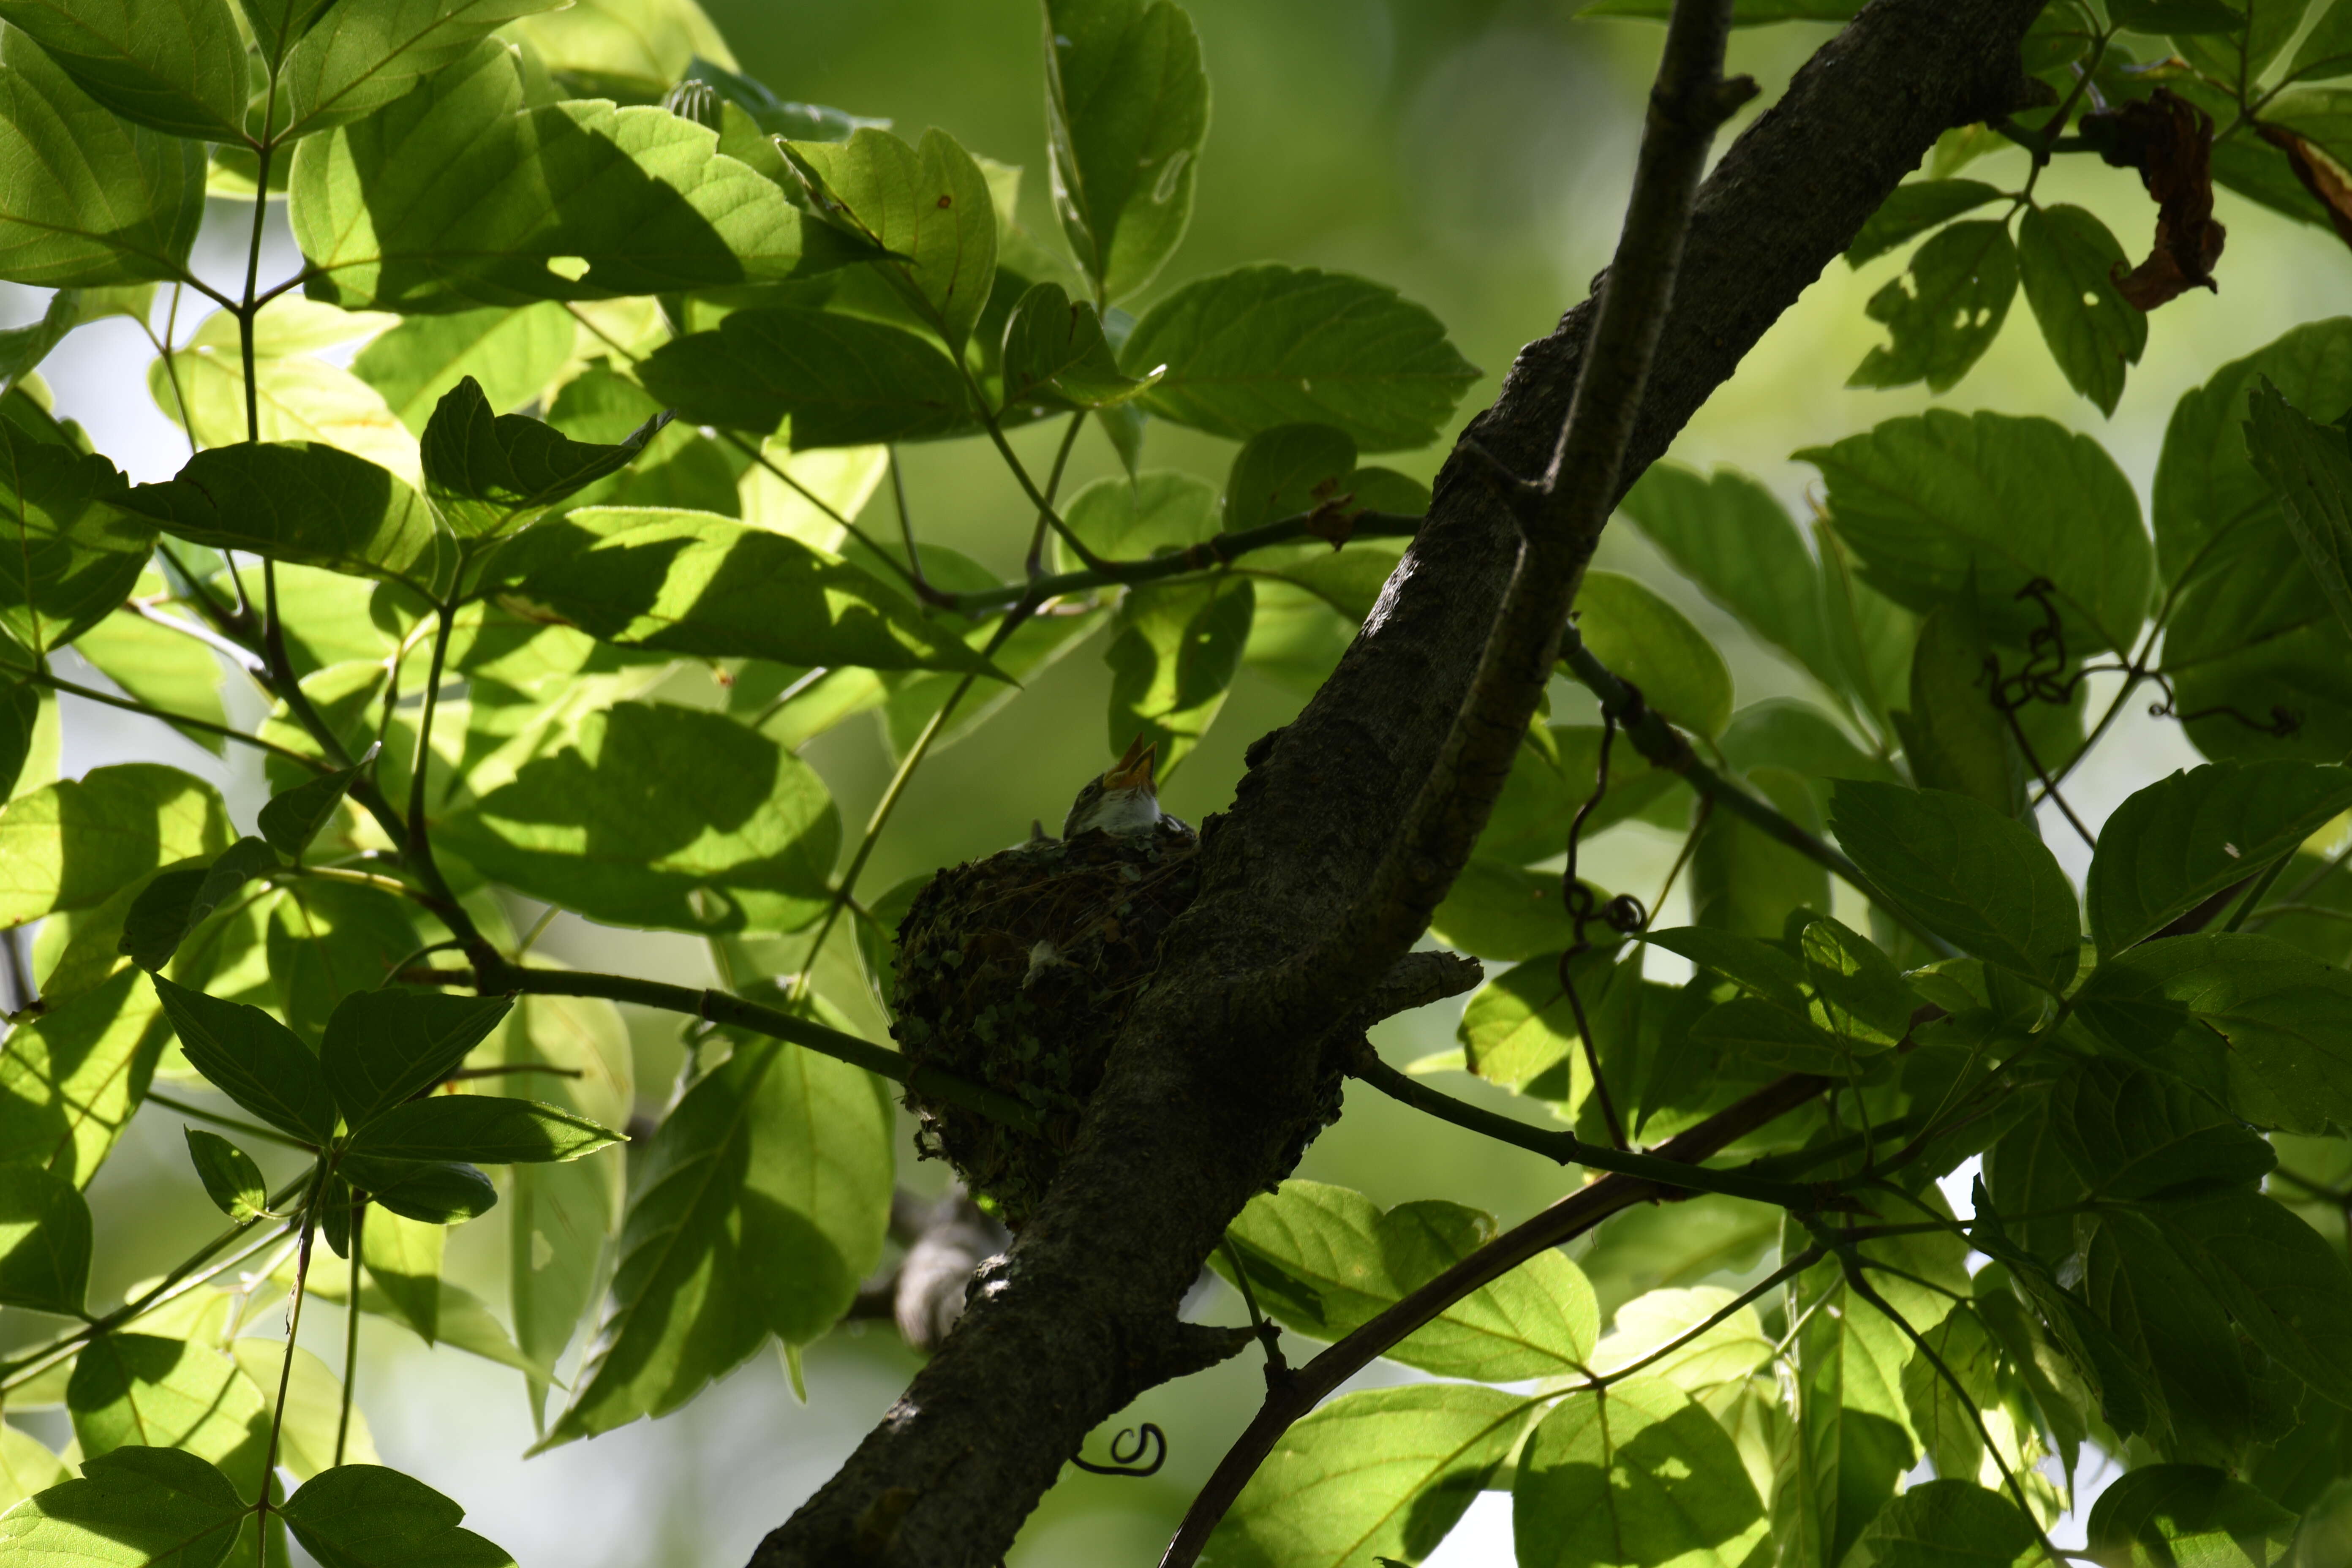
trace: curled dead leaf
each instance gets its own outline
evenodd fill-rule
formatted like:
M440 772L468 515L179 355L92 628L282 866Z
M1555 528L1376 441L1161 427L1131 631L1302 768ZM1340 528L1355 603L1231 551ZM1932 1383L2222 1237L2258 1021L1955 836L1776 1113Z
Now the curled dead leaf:
M2335 229L2347 245L2352 245L2352 172L2315 143L2281 126L2261 123L2254 128L2263 140L2284 153L2300 183L2327 209Z
M2111 166L2135 168L2158 207L2154 247L2148 258L2127 275L2115 278L2117 289L2128 302L2146 312L2198 286L2218 291L2211 270L2222 251L2226 231L2214 218L2210 161L2214 127L2210 114L2160 87L2147 99L2082 117L2082 131Z

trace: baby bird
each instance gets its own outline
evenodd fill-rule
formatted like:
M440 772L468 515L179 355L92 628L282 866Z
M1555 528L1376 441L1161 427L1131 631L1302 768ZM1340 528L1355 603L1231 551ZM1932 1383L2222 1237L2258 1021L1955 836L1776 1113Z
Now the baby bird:
M1066 839L1097 829L1118 837L1151 834L1163 824L1187 839L1194 837L1194 830L1187 824L1160 811L1154 781L1156 745L1139 734L1118 763L1082 787L1066 818L1062 837Z

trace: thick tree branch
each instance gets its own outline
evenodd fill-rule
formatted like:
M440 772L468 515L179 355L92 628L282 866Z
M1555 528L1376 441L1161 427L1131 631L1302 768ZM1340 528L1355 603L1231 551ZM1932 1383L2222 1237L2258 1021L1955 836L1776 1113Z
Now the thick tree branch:
M1002 1264L982 1279L953 1335L839 1473L754 1553L756 1568L992 1564L1087 1434L1150 1384L1177 1306L1241 1205L1287 1171L1323 1115L1328 1033L1356 1000L1331 993L1320 1026L1255 1007L1245 979L1293 961L1362 901L1439 758L1476 675L1519 552L1519 527L1475 466L1458 456L1439 477L1430 515L1347 658L1295 722L1254 748L1233 811L1204 825L1200 898L1171 931L1159 973L1129 1016L1059 1177ZM2017 47L2042 0L1878 0L1801 69L1782 100L1738 140L1701 190L1654 369L1613 487L1622 493L1947 129L2005 113L2031 100ZM1474 435L1508 472L1541 475L1550 465L1592 327L1590 301L1523 353ZM1612 1176L1570 1201L1608 1189L1629 1204L1653 1189Z

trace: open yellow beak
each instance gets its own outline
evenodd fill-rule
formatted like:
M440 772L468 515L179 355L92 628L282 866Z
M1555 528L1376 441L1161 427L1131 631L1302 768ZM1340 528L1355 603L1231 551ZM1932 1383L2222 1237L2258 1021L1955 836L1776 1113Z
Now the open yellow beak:
M1151 787L1156 762L1156 742L1147 743L1145 737L1139 733L1119 762L1103 774L1101 781L1106 789L1118 790Z

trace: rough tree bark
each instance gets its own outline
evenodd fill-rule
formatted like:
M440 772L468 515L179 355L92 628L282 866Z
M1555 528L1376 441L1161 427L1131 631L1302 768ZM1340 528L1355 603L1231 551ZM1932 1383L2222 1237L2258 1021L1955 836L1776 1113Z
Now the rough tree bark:
M1233 1353L1247 1335L1179 1324L1177 1305L1241 1205L1280 1176L1316 1122L1324 1034L1349 1007L1344 1001L1306 1027L1276 1024L1255 1005L1260 978L1328 931L1361 895L1438 753L1471 683L1517 551L1516 527L1478 472L1457 454L1439 476L1429 517L1348 657L1296 721L1254 746L1233 809L1204 830L1202 895L1173 930L1160 972L1125 1025L1062 1176L1004 1260L981 1281L955 1333L834 1479L757 1549L751 1568L833 1568L859 1563L978 1568L993 1563L1086 1436L1146 1389ZM2037 97L2018 66L2019 41L2043 0L1877 0L1802 68L1782 98L1731 147L1700 193L1668 321L1619 485L1639 475L1947 129L2011 112ZM1539 474L1561 429L1591 323L1589 300L1518 356L1496 402L1470 432L1515 473Z

